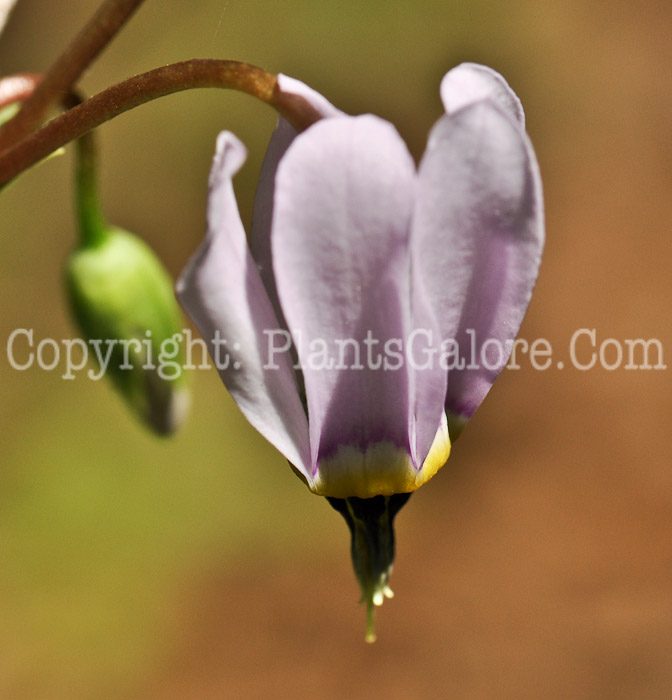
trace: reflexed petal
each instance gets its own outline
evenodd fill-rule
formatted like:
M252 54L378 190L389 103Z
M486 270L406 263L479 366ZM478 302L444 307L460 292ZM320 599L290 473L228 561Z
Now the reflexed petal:
M208 206L208 236L184 271L177 285L178 298L208 343L213 360L220 363L219 374L247 419L270 442L311 482L307 419L299 397L288 353L268 357L269 338L264 332L280 328L279 324L248 249L233 190L231 179L241 166L246 156L244 146L231 133L223 132L218 138L216 155L211 172ZM218 337L227 344L221 344L218 357L216 346Z
M282 94L294 95L304 99L322 115L326 118L340 116L344 116L343 112L332 105L325 97L302 82L298 80L282 74L278 74L277 79L278 86Z
M387 443L409 454L410 391L407 365L401 357L395 369L374 368L389 339L404 339L410 322L408 241L414 183L414 165L407 148L392 126L374 116L322 120L297 137L278 168L272 236L275 277L284 314L297 345L305 380L309 416L313 464L332 457L345 445L363 452L376 443ZM366 334L373 340L369 345L372 357L367 357ZM366 470L359 472L361 482L366 481ZM324 355L317 356L321 344Z
M455 339L459 345L461 357L479 365L476 369L454 369L448 373L447 410L465 420L471 416L485 396L510 355L510 343L518 332L537 277L544 237L541 184L535 157L527 138L516 123L491 102L483 101L443 117L433 129L420 168L420 187L413 225L413 236L423 280L438 317L443 339ZM471 331L475 338L476 356L470 357Z
M282 321L282 315L277 299L277 293L273 274L270 241L270 228L273 212L273 193L278 163L298 133L283 117L279 117L278 121L270 141L260 172L254 204L250 240L250 248L254 259L260 270L262 280L272 302L278 318ZM329 103L324 97L301 82L281 74L278 77L278 85L282 92L299 96L308 102L325 117L343 116L342 112Z
M470 104L487 99L492 101L509 114L524 128L525 120L523 108L519 99L502 76L489 67L473 63L464 63L449 71L443 78L440 88L441 97L447 114L452 114Z

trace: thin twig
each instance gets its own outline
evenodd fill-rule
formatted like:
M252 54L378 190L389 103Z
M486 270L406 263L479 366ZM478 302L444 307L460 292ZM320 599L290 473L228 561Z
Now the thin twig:
M156 69L129 79L107 89L57 117L0 155L0 187L57 149L107 121L135 107L163 96L193 88L221 88L238 90L254 96L273 107L297 129L302 131L322 117L305 99L279 91L277 77L255 66L235 61L207 59L195 59Z
M24 104L20 112L0 130L0 152L8 148L34 129L45 117L50 106L59 101L63 94L67 93L87 67L98 55L131 16L144 0L105 0L91 19L62 53L45 75L43 80Z

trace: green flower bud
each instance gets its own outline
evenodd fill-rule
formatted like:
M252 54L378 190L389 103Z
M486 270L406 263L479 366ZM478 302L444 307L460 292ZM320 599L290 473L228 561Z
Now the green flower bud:
M173 291L172 281L152 250L139 238L120 229L102 226L92 235L84 237L84 243L71 254L66 266L66 283L72 313L97 362L110 378L134 412L154 430L163 435L171 433L179 427L188 405L188 392L184 364L184 347L181 341L181 316Z

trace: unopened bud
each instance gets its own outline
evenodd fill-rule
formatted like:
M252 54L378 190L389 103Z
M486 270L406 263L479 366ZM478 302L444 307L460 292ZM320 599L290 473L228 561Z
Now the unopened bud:
M91 345L100 350L92 353L135 413L160 435L170 434L180 426L188 405L188 392L184 364L184 347L182 343L180 311L174 296L172 281L153 251L139 238L120 229L106 226L99 234L74 251L67 262L66 281L72 313L82 334Z

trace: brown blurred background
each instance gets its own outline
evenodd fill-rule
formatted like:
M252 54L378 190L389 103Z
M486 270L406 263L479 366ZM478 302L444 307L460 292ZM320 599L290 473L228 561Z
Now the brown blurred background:
M82 81L89 94L139 71L191 57L236 58L303 79L349 113L374 112L395 123L418 159L431 125L441 112L437 86L444 72L463 60L487 63L503 73L523 100L545 183L548 240L542 274L521 334L528 339L547 338L565 369L506 371L455 447L449 465L399 515L395 597L378 613L378 644L363 644L364 618L349 560L347 527L323 500L310 495L273 450L243 420L213 371L194 376L194 407L185 429L168 442L155 439L136 425L107 385L35 369L17 373L8 363L3 347L14 328L34 328L36 340L71 336L61 285L62 265L74 241L68 154L31 171L0 198L1 382L0 561L0 697L14 699L135 698L142 700L287 697L662 700L672 697L672 484L670 371L578 370L569 366L568 342L578 328L594 328L598 339L658 338L672 362L670 271L672 267L672 5L665 0L599 3L576 0L501 2L443 0L262 2L258 0L149 1ZM242 95L203 91L164 98L102 127L104 201L110 220L145 237L176 275L201 238L204 226L205 184L216 133L226 127L239 135L250 149L249 161L236 182L244 220L249 221L255 180L275 116L267 108ZM0 73L44 69L98 4L95 0L20 0L0 45Z

